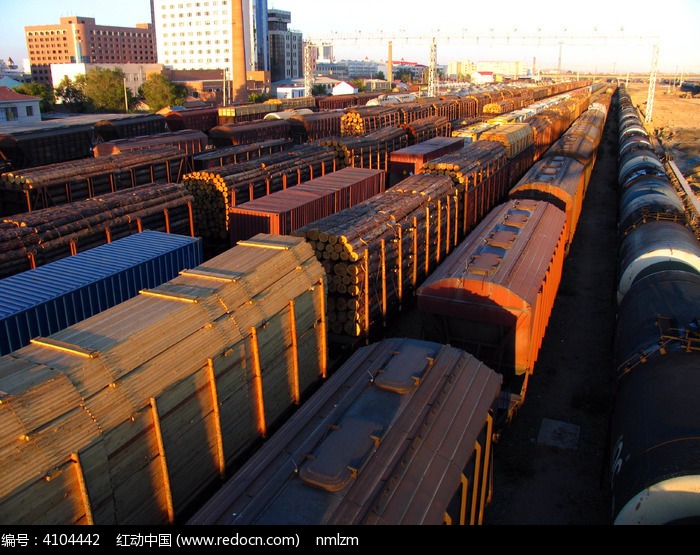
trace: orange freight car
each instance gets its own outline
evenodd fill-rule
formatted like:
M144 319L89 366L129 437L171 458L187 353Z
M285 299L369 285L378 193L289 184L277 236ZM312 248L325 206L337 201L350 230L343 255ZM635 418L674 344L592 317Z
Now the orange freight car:
M573 239L582 209L586 186L586 166L572 157L552 156L537 161L533 165L509 192L509 197L519 199L530 198L548 201L566 213L567 221L567 252Z
M492 210L469 235L436 269L417 290L417 307L423 317L425 338L463 348L503 374L506 383L510 384L515 377L522 377L519 395L524 397L528 377L533 371L561 278L566 240L566 217L563 211L544 201L512 199Z

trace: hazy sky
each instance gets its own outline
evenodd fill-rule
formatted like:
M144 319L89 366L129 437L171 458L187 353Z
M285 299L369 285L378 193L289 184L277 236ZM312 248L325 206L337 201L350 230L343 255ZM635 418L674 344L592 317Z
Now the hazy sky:
M391 40L393 59L429 63L431 41L435 39L438 64L443 65L451 61L477 61L499 60L520 61L528 67L535 61L538 68L557 68L560 60L563 69L609 72L648 72L651 67L654 43L659 45L659 71L670 73L700 73L700 0L638 0L634 2L615 0L592 0L571 3L563 0L501 0L497 2L470 2L466 0L446 0L419 4L422 9L414 9L412 2L389 0L268 0L268 7L291 11L291 28L302 32L305 38L329 39L335 37L334 50L337 59L370 59L384 62L388 56L388 45ZM150 20L150 0L0 0L4 31L0 37L0 58L12 57L18 64L27 56L23 26L58 23L60 16L76 15L92 17L101 25L133 26ZM435 6L431 13L426 10L428 5Z

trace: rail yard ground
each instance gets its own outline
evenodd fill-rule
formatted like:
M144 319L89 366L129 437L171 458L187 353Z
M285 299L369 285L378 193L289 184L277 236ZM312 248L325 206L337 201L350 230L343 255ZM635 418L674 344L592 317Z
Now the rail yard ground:
M577 232L565 265L558 295L534 372L530 379L524 403L502 432L494 448L493 496L484 518L484 525L611 525L611 495L608 478L608 427L614 399L613 342L616 314L615 290L617 255L617 113L611 110L585 200ZM662 142L692 186L697 186L700 178L700 98L686 98L657 85L649 130ZM636 107L646 113L647 84L631 84L626 87Z

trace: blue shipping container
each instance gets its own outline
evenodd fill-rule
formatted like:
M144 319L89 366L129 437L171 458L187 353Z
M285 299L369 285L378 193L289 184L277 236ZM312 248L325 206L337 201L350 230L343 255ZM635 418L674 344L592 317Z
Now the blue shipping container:
M202 238L147 230L0 280L0 355L4 355L29 344L32 338L50 335L137 295L141 289L156 287L176 277L180 271L197 267L203 263Z

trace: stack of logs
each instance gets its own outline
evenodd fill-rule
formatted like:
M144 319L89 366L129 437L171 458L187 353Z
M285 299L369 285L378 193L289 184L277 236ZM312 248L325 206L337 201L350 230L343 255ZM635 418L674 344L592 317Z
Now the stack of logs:
M388 170L389 155L394 151L407 146L407 135L405 130L400 127L393 126L382 128L361 136L331 137L317 141L321 145L330 147L335 150L342 165L352 167Z
M341 125L340 134L344 136L349 135L349 136L362 135L381 128L391 126L396 126L401 123L402 115L398 108L394 106L358 106L346 110L341 119Z
M0 215L14 214L87 199L95 196L150 183L178 183L191 164L191 156L175 146L165 145L144 150L139 150L102 157L90 158L23 169L0 174L0 194L5 208Z
M301 183L341 168L338 163L335 151L331 148L318 145L298 145L292 149L263 156L249 161L209 168L205 171L196 171L183 176L183 182L194 198L194 221L197 235L203 238L205 248L229 248L229 209L240 204Z
M420 173L449 176L459 194L459 206L458 210L460 226L459 233L462 238L498 203L504 199L512 183L509 183L509 166L505 148L501 143L494 141L478 141L465 145L462 149L427 161L420 169Z
M145 229L194 236L192 213L192 197L183 184L149 184L81 201L6 217L0 221L0 278L10 276L141 231Z
M439 136L448 137L452 136L452 124L448 119L442 116L429 116L429 117L417 119L409 123L400 124L406 131L408 135L408 140L409 144L416 144L425 140Z
M289 137L284 139L273 139L254 143L209 149L193 156L193 167L194 171L202 170L207 168L248 161L252 159L261 157L267 154L284 151L292 146L292 141Z
M292 235L302 236L312 245L328 276L328 312L329 342L339 345L362 336L368 339L376 337L407 300L412 298L411 294L457 243L456 225L457 221L456 192L452 180L447 176L416 174L364 202L297 229Z

